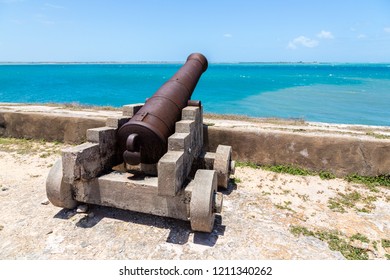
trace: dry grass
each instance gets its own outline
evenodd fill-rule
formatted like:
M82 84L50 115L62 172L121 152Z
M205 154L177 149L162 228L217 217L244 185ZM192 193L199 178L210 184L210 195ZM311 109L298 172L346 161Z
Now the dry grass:
M271 117L272 118L259 118L251 117L244 115L223 114L205 113L204 118L208 119L225 120L246 121L246 122L261 123L277 124L284 125L307 125L306 121L303 119L287 119Z

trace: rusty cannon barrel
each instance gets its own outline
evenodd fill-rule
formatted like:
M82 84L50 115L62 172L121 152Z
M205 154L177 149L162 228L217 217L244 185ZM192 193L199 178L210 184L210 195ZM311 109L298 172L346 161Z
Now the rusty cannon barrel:
M124 162L133 165L141 163L146 164L156 164L159 160L167 151L167 147L168 137L175 132L175 123L181 119L181 112L183 108L187 106L192 94L201 75L207 69L208 65L207 59L203 55L198 53L194 53L189 56L185 64L176 72L172 78L165 83L149 98L141 109L126 123L118 130L118 135L119 155L123 154Z

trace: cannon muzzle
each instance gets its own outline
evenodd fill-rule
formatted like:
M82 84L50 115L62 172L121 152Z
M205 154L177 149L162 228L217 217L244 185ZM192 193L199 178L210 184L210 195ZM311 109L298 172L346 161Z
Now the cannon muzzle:
M159 160L167 151L167 147L168 137L172 135L175 131L175 123L180 120L182 109L187 106L193 92L202 73L206 71L208 66L207 60L202 54L194 53L189 56L185 64L147 100L143 107L126 123L118 130L118 136L119 154L123 156L124 162L133 165L141 163L148 164L156 164Z

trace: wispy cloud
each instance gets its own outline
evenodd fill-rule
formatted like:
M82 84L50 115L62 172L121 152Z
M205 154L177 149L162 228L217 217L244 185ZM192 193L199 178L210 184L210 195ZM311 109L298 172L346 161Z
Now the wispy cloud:
M385 31L383 32L390 33L390 27L385 27L383 30Z
M334 38L333 34L329 31L322 30L321 32L317 34L317 37L321 39L334 39Z
M296 49L299 47L313 48L319 45L319 43L317 40L311 39L307 37L303 36L300 36L293 39L293 40L289 42L287 48L292 49Z
M57 9L65 9L65 7L63 6L49 3L45 3L44 6L44 8Z
M364 39L368 37L364 34L358 34L357 37L359 39Z
M226 38L232 38L233 36L233 35L229 33L225 33L223 36Z

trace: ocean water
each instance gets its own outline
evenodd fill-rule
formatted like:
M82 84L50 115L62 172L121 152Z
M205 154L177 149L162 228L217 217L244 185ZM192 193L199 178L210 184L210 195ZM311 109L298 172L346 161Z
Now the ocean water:
M255 117L299 118L309 121L333 123L358 124L390 126L390 64L210 64L208 69L202 76L191 98L203 101L204 112L243 115ZM106 105L118 107L126 104L143 102L149 97L180 68L181 64L33 64L31 65L0 65L0 102L59 103L77 103L89 105Z

